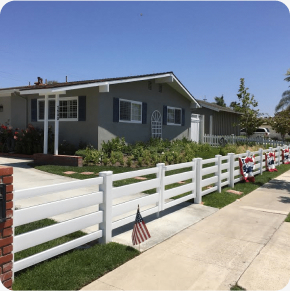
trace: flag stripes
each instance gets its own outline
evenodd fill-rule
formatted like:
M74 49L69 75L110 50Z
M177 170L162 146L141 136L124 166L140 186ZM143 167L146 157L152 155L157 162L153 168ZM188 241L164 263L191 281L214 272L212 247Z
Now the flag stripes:
M133 245L140 244L144 241L151 237L149 232L144 221L143 220L139 211L139 207L138 206L135 223L133 228L132 237L132 241Z

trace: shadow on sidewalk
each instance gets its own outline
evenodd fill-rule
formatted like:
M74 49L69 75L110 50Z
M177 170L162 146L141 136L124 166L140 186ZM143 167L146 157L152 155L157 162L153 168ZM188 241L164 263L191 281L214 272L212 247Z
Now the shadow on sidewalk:
M263 189L264 188L269 189L282 190L286 190L290 195L290 183L288 181L284 180L278 180L275 179L271 180L259 188Z
M179 204L169 208L160 212L159 211L159 216L157 216L157 213L152 214L143 218L146 224L157 219L165 216L183 208L190 206L193 203L187 202L183 202ZM135 221L134 221L122 226L117 228L112 231L112 235L113 237L123 233L129 230L132 230L134 225Z
M290 197L282 196L279 197L279 202L283 203L288 204L290 203Z

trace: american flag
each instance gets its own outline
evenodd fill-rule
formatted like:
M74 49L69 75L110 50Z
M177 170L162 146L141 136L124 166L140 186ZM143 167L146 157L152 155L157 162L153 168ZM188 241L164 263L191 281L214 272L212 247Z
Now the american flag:
M138 207L135 222L133 229L132 236L132 241L133 245L140 244L144 241L151 237L149 232L146 226L145 222L144 222L139 210L139 204Z

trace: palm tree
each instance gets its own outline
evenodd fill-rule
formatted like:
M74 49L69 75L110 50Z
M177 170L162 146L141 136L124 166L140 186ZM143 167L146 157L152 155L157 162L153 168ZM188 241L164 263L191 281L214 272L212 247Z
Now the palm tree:
M286 107L286 110L290 109L290 90L285 90L287 91L283 92L282 97L278 104L275 108L275 110L276 112L285 107ZM284 80L288 82L290 82L290 70L289 68L286 74L287 77Z

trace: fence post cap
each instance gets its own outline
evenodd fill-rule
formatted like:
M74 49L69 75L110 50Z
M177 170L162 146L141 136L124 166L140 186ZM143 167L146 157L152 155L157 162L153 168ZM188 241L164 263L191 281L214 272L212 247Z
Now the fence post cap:
M165 166L165 163L160 163L156 164L157 167L164 166Z
M113 171L103 171L99 173L99 176L106 176L113 175Z

